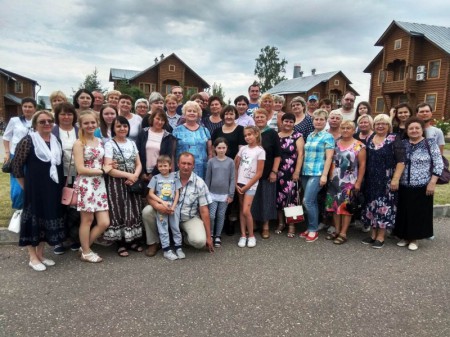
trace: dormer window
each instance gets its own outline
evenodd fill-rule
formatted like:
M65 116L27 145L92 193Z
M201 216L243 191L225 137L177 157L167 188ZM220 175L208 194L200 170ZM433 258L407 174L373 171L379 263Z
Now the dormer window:
M395 39L394 46L394 50L396 50L401 49L402 43L402 39L397 39L396 41Z

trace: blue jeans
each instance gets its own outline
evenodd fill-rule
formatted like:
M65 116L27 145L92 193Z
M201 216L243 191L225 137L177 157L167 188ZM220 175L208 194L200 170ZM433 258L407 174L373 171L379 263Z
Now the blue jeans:
M177 249L182 247L182 237L179 225L179 215L180 209L177 207L174 214L168 215L157 212L156 217L156 221L160 239L161 245L163 250L166 251L170 249L170 244L169 227L171 231L175 247L173 248Z
M307 230L310 232L318 232L318 214L319 216L317 196L320 190L320 176L301 176L301 180L304 192L303 205L305 208L307 214L308 226Z
M10 196L12 203L12 208L15 209L23 209L24 203L24 191L13 174L11 172L10 177ZM9 157L13 160L14 156L12 153Z

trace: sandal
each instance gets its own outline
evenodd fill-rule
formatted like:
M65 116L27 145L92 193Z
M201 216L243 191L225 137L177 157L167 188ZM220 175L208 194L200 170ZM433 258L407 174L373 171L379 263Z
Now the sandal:
M142 252L144 250L143 247L136 243L135 243L131 244L131 245L129 249L136 252Z
M326 240L333 240L337 239L339 235L336 233L331 233L326 236Z
M264 239L268 239L270 236L269 228L263 228L261 233L261 237Z
M91 250L88 254L81 253L81 260L85 262L96 263L102 262L103 260L103 259Z
M279 223L277 228L275 229L274 233L277 234L281 234L285 228L285 224L283 223Z
M129 255L129 254L126 248L124 247L119 247L117 250L117 254L121 257L128 257Z
M339 234L334 240L333 243L339 245L343 244L347 242L347 238L346 237Z
M289 225L287 236L289 238L294 238L295 236L295 232L296 228L295 225Z

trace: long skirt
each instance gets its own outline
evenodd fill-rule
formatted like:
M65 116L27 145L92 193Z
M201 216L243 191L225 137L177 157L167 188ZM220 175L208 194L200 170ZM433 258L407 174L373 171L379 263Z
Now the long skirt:
M426 186L420 187L410 187L400 186L399 190L396 223L393 233L401 239L410 241L413 240L418 240L431 237L433 236L433 196L426 196Z
M142 227L143 229L141 209L142 211L142 203L140 195L129 192L125 184L125 179L121 178L108 177L107 187L110 219L110 225L103 235L104 240L111 241L120 241L131 242L138 238L142 237Z
M276 182L271 183L266 179L262 179L264 180L259 180L255 196L254 197L251 209L252 216L255 221L265 222L271 220L277 219L276 191Z

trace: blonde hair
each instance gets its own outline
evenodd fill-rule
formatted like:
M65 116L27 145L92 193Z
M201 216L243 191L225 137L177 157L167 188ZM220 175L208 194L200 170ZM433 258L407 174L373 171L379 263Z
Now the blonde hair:
M318 109L314 111L313 115L313 119L316 118L320 117L324 117L327 121L328 117L328 113L327 110L323 109Z
M354 122L349 120L347 120L343 121L340 125L340 127L346 126L350 126L354 129L356 129L355 123Z
M188 101L183 105L182 112L183 116L187 115L186 114L186 110L189 108L194 108L197 113L198 113L199 117L202 117L202 110L198 103L194 101Z
M389 126L389 133L392 132L392 122L389 116L385 114L380 114L376 116L373 121L374 127L378 122L387 123Z
M85 111L81 111L78 118L79 124L80 128L79 126L78 137L80 141L81 141L83 145L86 145L87 141L85 136L84 131L82 128L83 119L89 116L93 116L96 121L98 127L99 122L97 116L97 115L94 111L90 110L83 110Z
M272 101L273 103L274 99L275 98L271 95L273 94L268 93L263 94L260 98L259 103L260 105L263 101L268 99Z
M285 98L284 97L280 95L274 94L273 97L273 101L275 102L279 102L283 104L283 106L285 102Z
M337 110L333 110L329 113L328 118L329 118L333 115L339 116L342 121L343 119L343 115L341 111Z
M50 103L56 98L61 98L64 102L68 102L67 97L62 91L58 90L51 93L49 97Z
M253 115L256 116L254 115L260 114L264 114L268 119L269 113L266 109L262 108L258 108L254 113Z
M121 96L121 92L117 90L113 90L109 91L106 95L106 99L107 101L110 95L114 95Z
M360 121L363 119L368 119L371 129L373 129L374 124L374 120L373 119L370 115L366 114L367 115L362 115L358 117L357 121L357 125L359 125Z
M167 103L167 102L172 100L173 101L177 102L177 96L173 94L167 94L165 98L165 103Z
M244 135L246 130L250 130L254 133L256 140L257 145L260 146L261 146L261 132L259 128L255 126L249 126L251 125L244 127Z

